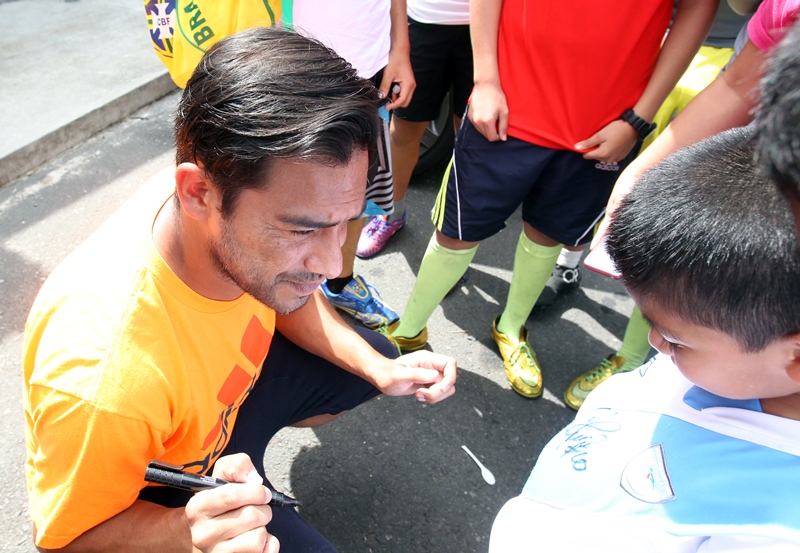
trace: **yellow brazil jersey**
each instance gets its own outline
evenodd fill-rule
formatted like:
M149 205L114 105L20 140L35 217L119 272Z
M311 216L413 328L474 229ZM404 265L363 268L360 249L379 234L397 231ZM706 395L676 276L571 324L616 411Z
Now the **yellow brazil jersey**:
M157 54L168 70L175 83L183 89L203 54L218 40L237 31L258 26L271 26L280 22L283 9L281 0L145 0L144 4L152 43Z

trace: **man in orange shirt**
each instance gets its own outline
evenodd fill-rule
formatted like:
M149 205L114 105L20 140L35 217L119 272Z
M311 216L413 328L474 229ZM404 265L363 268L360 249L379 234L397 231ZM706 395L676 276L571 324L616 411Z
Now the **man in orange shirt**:
M377 134L378 91L324 46L294 33L260 27L225 38L208 51L185 88L176 119L177 166L160 173L54 271L40 291L27 322L24 363L28 493L36 546L43 551L210 551L271 552L312 551L332 552L336 549L292 508L272 509L262 460L268 440L284 425L320 425L378 395L415 395L418 400L434 403L454 393L455 363L451 358L428 353L400 358L387 338L363 328L357 332L342 321L317 288L324 278L339 274L347 224L363 213L369 150ZM221 488L192 494L161 487L145 487L144 473L151 458L234 482Z

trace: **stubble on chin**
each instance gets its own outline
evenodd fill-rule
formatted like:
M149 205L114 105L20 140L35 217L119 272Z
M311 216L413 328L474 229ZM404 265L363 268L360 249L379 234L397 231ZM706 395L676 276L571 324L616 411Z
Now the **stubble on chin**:
M308 301L310 296L298 296L289 292L293 297L282 301L279 288L284 278L292 279L299 282L317 280L318 275L295 275L283 274L271 279L260 272L258 267L248 261L247 257L237 248L229 233L229 228L224 228L221 241L209 243L209 253L219 274L224 278L261 303L281 315L287 315L303 307ZM290 285L284 287L291 289Z
M287 315L305 306L308 301L310 296L299 297L295 300L290 305L280 308L276 305L271 305L259 298L254 296L257 300L271 308L277 313L281 315Z
M227 263L219 256L217 251L211 251L218 270L223 277L233 283L245 293L251 296L258 301L281 315L287 315L303 307L308 301L311 296L296 296L292 299L281 301L277 289L281 281L270 284L266 283L267 278L261 278L256 275L244 275L231 268L231 264Z

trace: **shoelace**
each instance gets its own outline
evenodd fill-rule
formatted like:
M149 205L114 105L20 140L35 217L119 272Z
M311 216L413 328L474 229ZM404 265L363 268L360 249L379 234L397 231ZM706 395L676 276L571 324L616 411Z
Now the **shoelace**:
M607 371L613 372L614 369L612 361L608 358L601 360L600 365L586 376L586 381L591 382L605 375Z
M371 237L377 233L381 233L386 231L386 227L381 227L380 222L384 220L381 216L377 216L370 221L366 229L366 233Z
M525 355L530 365L536 366L534 361L535 355L529 343L527 342L520 342L516 349L512 353L509 360L513 366L520 357L520 356Z
M380 334L386 337L394 346L398 350L398 354L402 355L401 349L399 345L392 335L389 332L388 325L383 324L375 330Z

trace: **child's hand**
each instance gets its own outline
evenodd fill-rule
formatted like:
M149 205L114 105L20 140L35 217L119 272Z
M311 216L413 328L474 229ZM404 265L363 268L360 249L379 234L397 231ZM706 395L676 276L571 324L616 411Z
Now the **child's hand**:
M388 98L390 102L386 105L386 109L390 111L395 109L407 107L411 100L414 91L416 87L415 79L409 57L407 52L398 53L390 50L389 61L384 71L381 83L379 88L383 98ZM393 89L394 84L399 85L399 92L395 92Z
M508 116L508 108L505 95L498 83L488 83L480 85L476 84L472 92L468 113L468 117L477 130L489 141L507 140Z
M591 137L576 144L576 150L589 150L582 156L586 159L592 159L609 163L619 161L625 158L635 146L638 136L632 126L626 122L618 119L611 122Z

